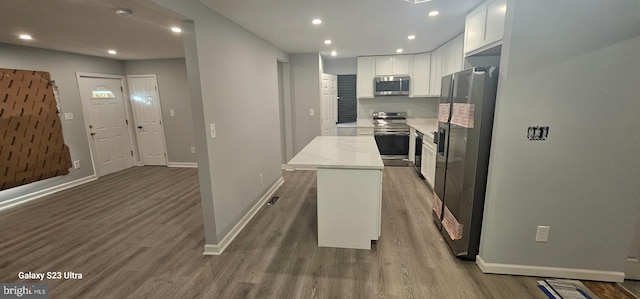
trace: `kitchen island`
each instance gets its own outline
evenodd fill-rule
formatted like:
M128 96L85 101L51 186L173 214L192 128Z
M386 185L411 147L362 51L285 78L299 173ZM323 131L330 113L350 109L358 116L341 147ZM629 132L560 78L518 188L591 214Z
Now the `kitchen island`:
M317 182L318 247L330 247L364 249L371 249L371 241L379 238L381 229L382 177L384 166L373 136L319 136L314 139L293 158L288 164L289 168L298 169L312 169L317 170Z

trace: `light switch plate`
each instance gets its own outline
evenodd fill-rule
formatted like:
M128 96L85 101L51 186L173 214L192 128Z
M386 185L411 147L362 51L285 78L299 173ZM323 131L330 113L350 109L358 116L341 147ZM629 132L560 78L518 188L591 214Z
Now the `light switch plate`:
M173 116L171 117L175 116L175 111L172 109L170 109L170 116Z
M70 120L74 119L73 113L64 113L65 120Z
M548 242L549 233L550 229L550 226L539 226L537 227L536 238L536 242Z
M74 160L73 163L74 169L78 169L82 167L81 166L80 160Z
M315 114L315 110L312 108L310 108L309 111L309 116L314 116Z
M211 124L210 125L210 132L211 138L216 138L216 128L214 123L213 123Z
M196 148L195 147L191 147L191 153L195 154L196 152Z

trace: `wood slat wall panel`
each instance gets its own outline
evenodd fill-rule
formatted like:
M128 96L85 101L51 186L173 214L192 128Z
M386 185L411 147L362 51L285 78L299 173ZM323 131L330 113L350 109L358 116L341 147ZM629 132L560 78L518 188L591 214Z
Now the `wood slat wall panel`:
M0 190L6 189L57 176L68 174L68 170L71 166L70 150L64 143L61 124L53 89L50 83L50 74L46 72L31 71L10 69L0 69Z

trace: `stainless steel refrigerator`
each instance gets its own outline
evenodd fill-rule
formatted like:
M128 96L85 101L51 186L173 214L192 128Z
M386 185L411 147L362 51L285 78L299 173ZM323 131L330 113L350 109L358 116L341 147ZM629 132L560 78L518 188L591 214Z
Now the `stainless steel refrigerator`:
M433 208L434 220L454 254L460 258L474 260L478 252L479 248L491 139L498 75L498 69L494 67L476 67L443 77L439 109L439 117L436 162L435 191L437 196Z

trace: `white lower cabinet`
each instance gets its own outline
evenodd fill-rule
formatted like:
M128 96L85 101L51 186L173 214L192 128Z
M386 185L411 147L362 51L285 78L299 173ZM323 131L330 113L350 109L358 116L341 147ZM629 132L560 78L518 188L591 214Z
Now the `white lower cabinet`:
M430 141L424 141L422 145L422 154L421 169L421 173L425 178L426 182L433 188L434 186L436 157L435 154L435 144Z

